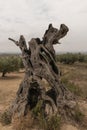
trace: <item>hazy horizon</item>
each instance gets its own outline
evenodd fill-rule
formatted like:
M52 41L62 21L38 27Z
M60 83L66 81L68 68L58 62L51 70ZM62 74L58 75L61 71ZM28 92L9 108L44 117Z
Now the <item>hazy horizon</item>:
M80 50L74 51L68 51L70 50L66 51L57 50L55 46L54 48L55 48L56 55L58 53L86 53L87 55L87 51L78 51ZM0 51L0 54L21 54L21 52L19 48L17 48L17 51L10 51L12 50L8 51ZM57 44L57 46L58 46L58 45Z
M24 35L25 38L27 42L33 37L38 37L41 39L43 36L45 31L48 27L49 24L52 23L54 27L58 27L59 29L60 24L64 23L65 24L69 27L69 31L67 35L62 39L59 41L63 44L57 45L54 47L57 53L58 52L87 52L87 27L87 0L81 1L83 0L42 0L35 1L35 0L30 1L32 0L0 0L0 52L3 53L7 53L5 52L11 53L13 52L20 53L20 51L18 47L16 46L10 41L7 39L10 37L15 38L13 39L18 40L21 34Z

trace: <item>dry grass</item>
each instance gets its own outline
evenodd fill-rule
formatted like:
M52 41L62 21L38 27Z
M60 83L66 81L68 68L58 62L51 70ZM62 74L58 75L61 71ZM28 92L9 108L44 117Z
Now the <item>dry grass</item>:
M8 75L4 78L1 77L1 73L0 76L0 115L2 115L2 114L8 107L8 105L9 107L11 103L14 98L17 91L20 83L23 78L24 74L25 73L17 73L16 72L12 73L6 74ZM2 126L0 123L0 130L12 130L12 126ZM3 119L5 119L4 117Z
M33 120L32 116L30 112L28 112L28 114L24 117L19 117L21 118L16 117L18 118L14 117L13 125L13 129L16 130L32 130L34 126L33 124Z
M4 109L4 106L6 108L10 103L15 96L15 94L23 77L24 73L12 73L8 74L5 78L0 77L0 109L1 107L0 112L2 108L2 104Z
M67 79L71 84L73 84L78 87L82 90L82 97L86 99L87 97L87 64L85 63L74 63L76 64L72 65L59 64L59 68L60 68L62 74L61 78L63 79Z
M67 78L69 81L74 83L75 85L76 86L81 88L83 93L83 97L85 100L86 101L81 100L80 102L79 100L79 104L82 110L87 117L87 64L82 63L80 64L77 63L73 65L67 65L59 64L59 68L60 68L62 72L62 76L63 78ZM24 74L25 73L15 73L17 72L13 73L7 74L7 77L3 78L0 77L0 113L3 113L5 109L7 109L10 104L14 98L19 86L19 85L23 78ZM0 123L0 130L12 130L12 126L2 126ZM69 129L67 128L71 128L67 126L68 127L63 128L67 130ZM74 128L71 130L79 130ZM20 122L19 123L20 125Z

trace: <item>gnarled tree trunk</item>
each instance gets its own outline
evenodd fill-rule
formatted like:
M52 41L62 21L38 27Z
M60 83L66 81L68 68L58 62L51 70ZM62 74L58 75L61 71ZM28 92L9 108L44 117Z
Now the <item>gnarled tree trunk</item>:
M20 36L20 37L19 41L16 41L10 38L8 39L14 42L21 50L22 54L22 58L25 69L25 75L24 79L21 83L15 99L11 107L10 108L10 113L11 111L13 118L15 114L16 115L20 117L22 115L26 115L28 111L28 110L32 110L37 104L40 101L38 100L43 100L44 104L44 111L45 115L49 115L49 112L46 111L47 105L48 104L49 104L51 109L52 109L52 113L50 114L54 114L58 112L63 113L62 109L63 110L66 108L71 108L71 109L76 105L73 103L73 99L74 99L71 93L67 90L65 86L61 84L60 79L59 81L60 75L59 70L56 63L55 52L53 45L58 43L59 45L59 40L64 37L67 33L69 29L68 28L66 25L62 24L61 25L59 30L53 27L52 24L50 24L43 37L43 38L42 42L39 38L33 38L28 42L29 44L29 48L27 48L26 42L24 36ZM49 91L45 86L42 81L44 78L48 83L50 87Z

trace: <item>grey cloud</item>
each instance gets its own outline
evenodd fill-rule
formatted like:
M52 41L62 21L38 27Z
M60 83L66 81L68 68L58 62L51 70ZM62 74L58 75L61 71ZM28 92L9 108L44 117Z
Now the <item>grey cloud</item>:
M9 50L16 51L16 47L13 46L13 48L11 45L13 44L7 44L10 42L7 40L9 36L13 36L16 40L18 38L20 34L24 34L25 38L26 36L27 41L30 40L31 37L42 37L44 32L45 32L45 29L47 29L49 23L53 23L54 27L60 27L58 26L62 23L65 23L68 27L69 25L70 30L67 36L60 42L64 43L59 46L57 44L56 49L56 51L79 51L81 50L86 51L87 49L87 40L86 36L87 28L87 0L81 1L83 0L36 0L13 0L15 1L9 0L0 0L0 44L1 46L3 42L3 44L2 49L0 46L0 51L7 51Z

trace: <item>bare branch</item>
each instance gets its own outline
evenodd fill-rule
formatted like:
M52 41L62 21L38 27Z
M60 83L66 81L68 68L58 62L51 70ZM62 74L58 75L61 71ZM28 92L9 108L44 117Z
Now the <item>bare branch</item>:
M9 38L7 38L16 44L18 47L19 45L18 41L13 40L15 39Z

